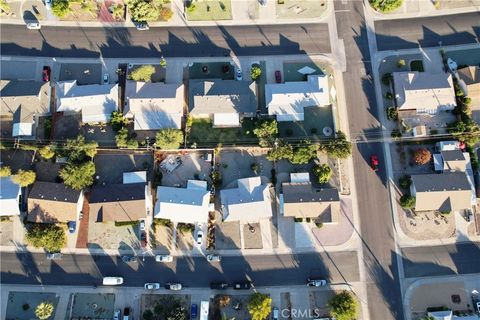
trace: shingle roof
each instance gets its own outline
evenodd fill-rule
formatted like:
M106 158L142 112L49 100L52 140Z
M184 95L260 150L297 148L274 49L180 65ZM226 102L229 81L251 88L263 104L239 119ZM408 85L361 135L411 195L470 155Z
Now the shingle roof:
M457 70L459 76L461 80L463 80L467 86L480 83L480 67L476 66L468 66Z
M50 92L49 84L44 82L12 80L0 80L0 96L1 106L0 110L2 116L11 115L12 117L19 107L22 107L22 112L29 114L37 113L38 114L44 114L49 112L49 106L48 104Z

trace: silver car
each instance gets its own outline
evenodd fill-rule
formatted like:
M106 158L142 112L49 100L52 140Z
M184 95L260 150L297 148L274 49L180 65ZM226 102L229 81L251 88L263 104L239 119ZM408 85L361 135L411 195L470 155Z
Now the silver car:
M62 253L58 252L56 253L47 253L46 257L48 261L49 260L57 260L62 258Z
M220 262L221 260L221 256L214 254L210 254L206 256L207 260L210 262Z
M41 26L39 22L30 22L26 24L27 28L28 29L33 30L37 30L41 29Z
M158 283L145 283L144 288L147 290L156 290L160 289L160 284Z
M155 261L160 262L171 262L173 261L173 257L170 255L156 255L155 257Z
M168 289L174 291L180 291L182 289L182 285L179 283L167 283L166 285L166 289Z
M327 281L322 279L323 280L316 280L308 279L307 282L307 286L316 287L326 286L327 285Z

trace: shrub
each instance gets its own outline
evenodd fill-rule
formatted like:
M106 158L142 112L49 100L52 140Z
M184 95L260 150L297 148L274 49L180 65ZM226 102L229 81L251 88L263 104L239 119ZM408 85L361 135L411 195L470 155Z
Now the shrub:
M130 226L134 226L139 224L139 221L135 220L136 221L115 221L115 227Z
M311 222L311 218L309 217L307 217L306 220L307 223L310 223Z
M212 184L216 187L220 186L222 182L222 176L220 172L216 170L210 174L211 181L212 179Z
M24 170L20 169L16 174L12 176L12 181L22 187L25 187L29 185L34 183L36 178L36 174L34 171L30 170Z
M397 129L395 129L391 131L391 137L395 140L396 140L402 137L402 136L401 132Z
M137 81L150 82L152 76L155 72L155 67L152 65L143 65L137 68L129 74L129 79L132 80Z
M414 151L413 159L416 164L423 165L428 163L429 162L430 162L432 156L430 151L428 149L424 148L420 148Z
M341 320L346 320L355 319L357 314L357 307L356 302L353 297L350 293L346 291L341 291L343 292L337 294L331 298L328 304L331 308L331 315L335 317L336 319Z
M48 145L43 147L39 150L39 152L40 156L45 159L47 160L53 158L55 155L55 145Z
M322 165L318 165L313 169L313 173L317 176L319 183L324 184L328 183L333 173L333 170L327 165L329 164L320 164Z
M110 122L109 122L112 128L115 132L117 132L123 128L128 125L129 121L128 119L124 117L123 113L120 111L113 111L111 115Z
M0 10L5 13L8 14L12 11L11 10L10 5L5 1L7 0L1 0L0 3Z
M0 177L6 177L11 176L11 170L9 166L3 166L1 167L0 168Z
M170 8L164 7L163 6L160 12L160 15L161 19L165 21L169 21L172 17L173 16L173 12Z
M194 6L196 5L190 2L189 6L188 4L187 7L187 11L191 13L194 12L196 7Z
M223 308L229 305L231 301L231 297L228 295L222 295L218 297L217 298L217 302L220 308Z
M154 220L154 224L157 224L162 226L171 227L173 226L173 222L172 224L171 220L159 218L155 218Z
M36 248L43 248L49 252L58 252L65 246L66 242L66 238L64 230L62 227L52 224L34 224L29 227L25 237L26 241L30 244Z
M257 174L259 169L259 165L256 163L252 163L250 167L252 171L256 174Z
M156 146L162 149L178 149L183 141L184 139L183 132L179 129L165 129L158 131L156 135Z
M264 294L257 292L250 296L248 303L247 308L251 316L251 320L262 320L266 319L269 315L271 311L272 298L268 294Z
M402 189L408 190L411 184L412 183L411 178L409 175L405 175L399 179L399 184Z
M395 121L393 120L398 120L398 112L396 108L392 106L386 109L387 119L390 120Z
M323 223L321 222L316 222L315 224L317 228L322 228L323 227Z
M195 229L195 225L194 224L186 223L178 223L177 226L177 230L181 232L183 234L193 233Z
M71 10L69 6L69 1L67 0L53 0L52 3L52 11L54 15L60 18L62 18L71 13Z
M257 65L253 65L255 66L252 66L250 72L252 80L255 81L260 77L262 72L261 68Z
M294 222L303 222L303 218L299 217L295 217L294 220Z
M22 309L25 311L29 309L30 307L30 305L26 303L22 305Z
M414 197L410 195L403 195L400 199L400 204L403 208L410 209L414 207L415 205L415 197Z
M390 84L393 79L393 77L391 73L387 73L382 76L381 81L383 84L387 86L390 85Z
M48 302L42 302L36 307L35 312L36 317L41 320L45 320L50 318L53 315L54 307L52 303L47 301Z
M385 94L385 98L389 100L392 100L393 98L393 94L390 92L386 92Z
M401 68L405 66L406 64L405 60L403 59L399 59L401 60L398 60L397 64L397 68Z

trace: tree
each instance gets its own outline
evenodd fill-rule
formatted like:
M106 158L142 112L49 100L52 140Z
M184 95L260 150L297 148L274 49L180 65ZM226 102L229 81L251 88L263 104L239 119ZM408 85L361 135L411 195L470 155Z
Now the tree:
M93 162L89 161L81 164L77 164L69 163L65 168L61 169L59 175L64 180L64 184L76 190L81 190L93 184L93 177L95 173L95 166Z
M387 86L390 85L390 84L393 79L393 77L391 73L387 73L383 75L381 79L382 83Z
M263 147L267 147L273 145L274 138L277 136L278 132L277 121L273 119L268 119L270 120L265 120L261 122L261 123L258 127L253 130L254 135L259 139L259 145Z
M54 15L60 18L62 18L71 13L71 11L68 0L53 0L52 3L52 11Z
M254 64L251 68L250 73L251 73L251 77L253 81L257 80L261 75L262 71L260 67L261 66L255 65Z
M51 144L52 145L47 145L43 147L39 150L39 153L41 157L47 160L53 158L55 155L55 149L56 149L55 145Z
M410 209L414 207L415 206L416 198L410 195L403 195L400 199L400 204L403 208Z
M319 183L324 184L328 183L333 173L333 170L326 164L322 164L314 167L313 172L317 177L319 182Z
M213 170L211 174L210 175L211 181L212 179L212 184L216 187L220 186L222 182L222 176L220 172L221 171L216 170L214 172Z
M271 296L257 292L250 296L248 303L247 308L253 320L262 320L267 319L271 311L271 307L272 301Z
M448 132L452 134L456 138L461 141L466 143L468 145L473 145L478 142L479 138L478 131L479 133L480 129L476 122L469 118L470 119L460 120L452 123L448 125Z
M165 69L167 67L167 63L166 59L162 56L160 60L160 63L159 63L162 68ZM166 9L170 10L171 9L165 8L164 9ZM163 11L163 10L162 8L162 13Z
M59 252L66 244L66 238L65 233L63 228L54 224L33 224L28 230L25 237L26 237L27 242L36 248L43 248L49 252Z
M169 21L172 17L173 16L173 12L170 8L164 7L163 6L160 12L160 18L165 21Z
M54 309L54 307L52 303L50 302L44 301L46 302L42 302L36 307L35 312L35 314L37 318L43 320L48 319L52 316Z
M338 130L337 135L337 139L331 140L324 144L320 145L320 150L326 152L330 156L334 158L346 158L351 155L352 146L350 142L346 140L346 137L344 133Z
M285 144L280 144L269 150L266 156L266 158L270 161L278 161L283 159L290 160L293 158L293 149L291 145Z
M357 310L357 306L355 301L353 297L350 293L346 291L342 291L341 293L337 294L329 300L329 305L331 308L331 315L335 317L338 320L350 320L356 318Z
M11 11L10 5L5 1L7 0L1 0L0 3L0 10L6 14L9 14Z
M398 120L398 113L397 109L393 106L391 106L386 109L387 119L392 121L397 120Z
M11 176L11 168L8 166L3 166L1 167L0 168L0 177L6 177Z
M307 164L309 161L317 156L317 152L319 148L319 144L310 144L308 145L296 148L293 152L293 156L291 160L291 163L296 164Z
M401 188L406 190L409 189L410 186L412 182L411 177L409 175L405 175L399 179L399 184Z
M94 141L86 142L83 136L79 135L76 139L68 139L65 148L67 152L68 156L68 161L71 163L81 163L89 160L93 158L97 153L98 143Z
M113 111L111 115L110 122L109 122L115 132L117 132L121 129L128 125L129 121L128 119L124 117L123 113L119 111Z
M153 312L150 310L148 309L144 311L143 314L143 319L146 320L152 320L153 318Z
M20 169L16 174L12 176L12 178L13 182L21 186L21 187L25 187L29 185L34 183L36 178L36 174L34 171L30 170L24 170Z
M158 20L160 12L161 7L159 6L157 2L153 1L139 0L127 0L126 3L130 14L133 20L137 22L143 22L154 21Z
M162 149L178 149L183 141L184 137L182 131L178 129L165 129L158 131L156 135L156 146Z
M406 63L404 59L399 59L397 63L397 68L401 68L405 66L406 64Z
M166 320L187 320L187 316L186 311L184 307L179 305L172 309L168 314L166 318Z
M113 4L111 7L112 14L113 18L118 19L118 20L123 19L124 13L124 6L121 4L120 4L116 3L118 4Z
M155 72L155 67L152 65L142 65L130 73L129 78L131 80L137 81L150 82L152 76Z
M413 157L414 162L417 164L422 165L426 164L430 161L432 156L430 151L428 149L424 148L420 148L416 150L415 151Z
M379 12L385 13L393 11L397 9L402 5L403 1L404 0L369 0L370 4L376 11L381 11Z
M116 146L119 148L125 148L127 147L128 137L128 129L124 128L121 128L117 133L117 134L115 137L116 142Z

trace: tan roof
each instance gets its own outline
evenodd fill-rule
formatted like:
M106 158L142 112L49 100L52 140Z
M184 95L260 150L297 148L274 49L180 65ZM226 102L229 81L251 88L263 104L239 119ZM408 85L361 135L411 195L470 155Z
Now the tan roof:
M467 91L466 93L469 98L471 98L471 105L472 109L476 109L480 108L480 67L472 66L464 68L458 70L458 74L461 81L463 81L466 86Z
M466 170L467 165L467 161L463 154L464 153L460 150L448 150L444 151L441 151L441 155L443 159L444 163L444 168L442 168L446 171L458 171L465 172Z
M312 188L311 182L302 182L300 183L282 183L284 207L284 216L308 218L318 218L322 222L338 222L340 211L340 203L338 190L333 188L319 189Z
M8 116L13 117L14 114L21 106L24 113L37 114L44 114L49 112L49 107L48 105L50 93L50 87L48 83L35 81L5 80L0 80L0 86L1 116Z

